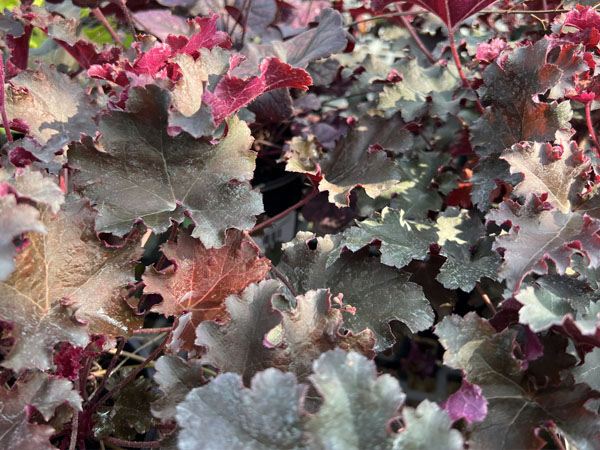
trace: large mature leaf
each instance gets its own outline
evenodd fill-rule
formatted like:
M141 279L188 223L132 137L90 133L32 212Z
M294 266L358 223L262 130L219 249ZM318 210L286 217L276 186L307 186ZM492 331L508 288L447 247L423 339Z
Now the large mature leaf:
M121 297L121 289L134 279L135 260L141 255L141 249L132 241L121 247L108 247L96 237L94 226L94 215L84 200L69 195L66 203L57 215L45 210L41 215L48 234L28 234L30 242L19 255L16 261L17 269L13 275L0 285L0 316L14 323L13 335L18 339L12 351L3 362L4 366L19 370L26 368L48 369L52 363L51 355L54 345L61 341L67 341L81 347L88 343L87 328L92 332L110 335L128 335L132 329L141 327L142 319L136 317ZM87 322L88 327L73 319L71 311L61 301L77 309L77 319Z
M0 197L0 281L5 281L15 268L15 264L13 260L16 252L16 247L13 242L15 238L26 232L33 232L44 233L45 229L44 225L39 219L39 213L37 209L27 204L17 204L16 196L8 194Z
M263 210L259 193L253 191L247 181L252 178L255 165L255 154L249 150L252 140L246 124L234 118L230 121L228 135L215 145L196 139L185 133L171 138L167 132L169 94L152 86L146 90L136 89L131 90L126 112L115 111L104 117L100 125L102 152L90 144L74 146L69 152L69 165L78 170L73 177L80 192L90 198L100 213L96 222L98 231L122 235L128 232L135 221L141 218L148 227L157 232L165 231L170 226L170 218L182 223L185 211L196 222L192 235L200 238L207 247L218 247L224 244L225 230L229 228L250 229L256 221L254 216Z
M567 381L557 387L551 386L537 390L531 388L527 374L513 355L516 333L511 329L498 334L491 325L473 312L462 318L455 315L447 317L436 327L436 332L445 348L444 363L450 367L463 370L468 381L481 387L484 396L488 401L488 414L483 422L472 424L470 443L472 448L499 449L515 448L538 449L545 443L538 435L537 430L552 421L571 443L582 449L595 449L600 445L600 416L585 407L587 401L600 397L600 393L593 391L581 384L573 385Z
M0 446L7 450L49 450L57 448L49 443L49 437L55 433L52 427L29 422L33 408L40 412L45 420L49 420L53 415L56 408L65 403L69 403L76 411L81 411L81 398L77 392L73 390L72 382L64 379L54 378L44 373L37 372L21 380L7 390L4 386L0 387Z
M402 139L406 139L406 134L402 129L403 123L398 117L390 122L378 117L364 116L353 126L345 137L338 141L334 149L325 154L319 162L323 178L319 185L319 191L329 191L329 201L339 206L348 206L350 193L357 186L362 186L369 197L375 198L383 192L398 183L400 176L400 171L383 149L393 149L397 146L402 146Z
M372 243L380 242L381 262L390 266L401 268L410 263L413 259L424 260L427 255L430 245L438 241L438 234L433 224L422 221L405 220L404 211L391 209L386 207L381 213L380 217L365 220L357 223L358 227L352 227L345 231L339 248L344 247L354 252ZM335 260L336 254L327 263L332 264Z
M523 197L531 193L539 195L547 193L547 198L550 203L564 213L568 213L573 205L579 202L579 197L586 179L578 176L590 166L589 159L583 156L583 150L579 149L576 142L572 141L554 147L548 143L534 143L524 142L516 144L502 153L502 158L509 163L511 173L521 173L524 180L515 186L514 193Z
M205 384L206 380L203 375L203 370L201 361L197 359L186 361L176 356L170 355L164 355L157 360L155 366L156 372L153 377L154 381L158 384L164 396L159 399L152 404L152 414L164 421L176 418L176 406L183 401L188 393L193 389L201 386Z
M286 276L299 293L305 293L312 289L329 288L334 294L343 293L343 302L356 308L355 314L345 318L345 327L355 333L359 333L367 327L372 330L377 340L375 350L380 351L390 346L394 342L387 323L394 318L404 323L414 332L429 328L433 322L433 310L424 296L421 287L408 281L409 274L384 265L364 251L353 253L345 252L331 265L327 265L334 252L340 252L341 235L329 235L316 239L316 248L312 247L315 237L312 233L300 232L293 241L283 245L283 255L278 267Z
M554 102L546 103L537 99L537 95L544 93L558 83L565 74L558 65L547 63L548 41L542 39L532 45L515 48L501 63L488 65L483 74L485 86L482 99L491 103L486 112L471 128L473 144L479 147L478 154L487 155L504 150L521 141L554 141L556 130L570 128L569 122L572 112L568 101L560 103Z
M406 397L396 380L388 374L377 377L374 364L363 356L355 353L347 353L338 349L323 354L313 365L314 373L310 379L325 401L318 412L308 420L307 428L311 433L316 448L335 449L384 449L390 447L391 437L386 430L387 423L396 416Z
M203 362L216 367L223 371L231 371L242 375L246 385L257 371L271 367L293 372L299 380L305 379L311 371L312 362L324 352L337 347L373 356L372 348L375 342L371 332L365 331L356 336L351 333L343 335L338 332L342 322L342 314L339 309L331 309L331 295L328 290L309 291L306 295L297 297L297 305L295 309L280 313L272 308L271 300L280 287L280 283L270 280L266 280L257 285L251 285L242 293L241 297L232 296L227 299L227 310L232 318L226 323L205 322L199 325L196 331L197 337L195 344L207 348L207 353L202 358ZM274 345L267 341L267 334L280 324L281 341Z
M275 369L268 369L255 375L250 389L243 388L241 376L231 373L222 374L205 386L193 389L182 403L177 406L177 420L183 429L179 436L178 449L183 450L218 449L224 448L235 450L254 448L263 450L300 449L307 448L302 438L302 419L299 406L305 387L297 384L294 374L283 373Z
M462 450L464 446L463 438L459 431L451 428L451 421L447 413L435 403L428 400L423 400L416 409L410 408L403 408L403 414L404 428L394 442L394 450L418 450L433 449Z
M524 276L531 272L542 274L547 272L547 260L553 260L559 274L564 274L570 263L571 256L578 252L585 254L594 268L600 266L600 237L596 234L600 229L600 220L576 213L565 214L557 210L548 210L548 205L534 195L530 195L524 207L510 200L503 201L498 208L489 212L486 218L500 224L508 222L512 225L510 232L497 237L493 248L504 248L504 263L499 272L500 277L506 280L508 288L518 290Z
M98 109L91 105L83 89L66 75L58 72L55 68L41 64L38 71L27 70L22 72L11 80L5 87L6 103L6 111L10 120L20 119L28 126L30 135L53 152L59 151L63 147L73 141L79 141L82 135L95 136L97 128L93 117L98 113Z
M185 342L185 347L190 350L195 338L192 331L201 321L225 316L225 300L229 295L241 293L249 284L260 281L269 270L268 260L259 257L259 249L244 239L241 232L230 230L227 235L224 246L217 249L206 248L201 241L192 237L187 229L179 232L178 243L168 242L161 247L165 256L174 263L162 272L154 271L143 275L145 293L156 293L162 295L163 301L151 309L167 316L179 316L185 312L192 312L189 332L179 338Z
M497 0L405 0L411 3L415 4L424 8L438 16L446 25L451 32L464 20L472 15L477 13ZM400 0L371 0L371 6L376 12L381 10L387 5Z

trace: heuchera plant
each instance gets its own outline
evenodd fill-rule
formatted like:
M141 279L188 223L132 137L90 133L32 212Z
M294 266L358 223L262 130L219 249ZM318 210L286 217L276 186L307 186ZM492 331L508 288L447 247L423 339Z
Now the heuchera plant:
M0 448L18 450L120 448L236 449L600 449L600 144L596 134L600 105L600 16L591 2L486 0L235 0L25 1L10 3L0 18L0 111L3 130L0 167Z

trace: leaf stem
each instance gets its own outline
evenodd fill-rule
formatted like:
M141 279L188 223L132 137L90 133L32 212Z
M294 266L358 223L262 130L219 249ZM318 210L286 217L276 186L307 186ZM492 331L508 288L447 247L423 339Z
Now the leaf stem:
M126 21L132 34L133 38L136 42L140 42L139 41L131 15L127 7L126 0L112 0L116 2L121 9L124 15L125 15Z
M150 328L134 330L133 333L136 334L157 334L172 331L173 327L171 326L172 327L154 328Z
M562 441L559 437L554 426L548 426L546 428L553 440L558 450L565 450L565 448Z
M408 31L415 42L419 48L432 64L436 64L436 60L430 52L426 47L422 41L414 28L408 19L404 16L400 16L400 20L405 27Z
M103 440L110 443L121 446L125 447L134 448L159 448L162 443L159 441L149 441L145 442L135 441L131 441L123 440L111 437L104 437Z
M98 21L104 26L111 36L116 43L122 47L124 47L123 43L100 9L101 8L93 8L92 12Z
M485 292L479 283L478 281L475 286L478 292L492 312L495 316L497 313L497 311L488 295Z
M266 227L280 219L296 209L302 206L307 203L315 197L319 192L317 188L313 182L313 189L311 193L301 200L280 213L264 221L257 225L249 231L249 234L252 234Z
M587 102L585 105L585 112L587 128L591 138L595 146L596 153L600 158L600 145L597 139L592 122L591 117L591 102Z
M103 390L106 383L110 377L110 375L124 347L125 343L125 338L121 337L117 339L119 339L119 343L106 371L106 372L99 385L93 397L88 404L91 405L93 411Z
M453 34L453 30L448 27L448 36L451 49L452 55L460 77L464 88L471 89L471 87L465 75L461 64ZM478 99L476 99L475 103L480 114L484 114L485 110Z
M148 357L144 362L143 362L125 378L120 382L110 391L103 396L94 406L94 408L104 403L113 396L115 392L119 390L138 375L141 371L161 353L165 347L172 335L172 332L170 332L163 341Z
M71 424L71 432L70 439L69 450L75 450L76 448L79 429L79 411L73 407L73 416ZM74 386L75 390L79 390L79 380L74 380Z
M10 144L14 142L10 129L10 123L6 112L5 105L5 93L4 89L5 83L5 75L4 64L2 59L0 56L0 111L7 139Z
M279 278L292 294L294 297L298 297L298 293L293 287L287 278L271 263L270 264L271 268L271 272L278 278Z
M173 222L172 228L168 239L167 242L174 242L177 234L179 223L177 222ZM159 271L163 268L164 264L167 262L167 258L163 252L156 265L156 270Z

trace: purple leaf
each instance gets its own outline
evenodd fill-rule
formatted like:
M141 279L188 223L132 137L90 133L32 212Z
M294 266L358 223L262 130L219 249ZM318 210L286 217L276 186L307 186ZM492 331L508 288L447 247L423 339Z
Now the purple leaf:
M470 423L484 420L487 414L487 400L483 397L481 387L474 385L463 379L460 389L448 398L441 406L448 414L453 422L463 418Z

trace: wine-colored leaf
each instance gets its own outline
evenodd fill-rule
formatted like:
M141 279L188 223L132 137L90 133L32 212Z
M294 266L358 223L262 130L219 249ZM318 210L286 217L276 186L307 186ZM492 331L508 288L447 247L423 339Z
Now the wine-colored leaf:
M170 101L168 93L150 86L147 90L137 89L130 90L127 112L115 111L104 117L100 125L102 152L89 142L77 145L69 150L69 165L78 170L74 176L74 182L81 192L90 199L99 212L96 224L98 231L123 235L129 231L136 220L142 219L147 226L157 232L166 231L172 219L182 223L185 210L196 223L193 234L209 247L223 246L226 228L250 229L256 221L254 216L262 212L261 196L246 182L252 178L256 156L249 148L252 141L248 127L236 118L230 120L228 135L215 144L193 138L184 132L173 138L167 134L168 109Z
M143 275L145 293L156 293L162 295L163 301L151 309L167 316L179 316L185 312L192 312L191 325L195 328L201 321L225 317L225 299L232 294L239 294L250 284L262 280L269 270L268 260L259 257L259 249L245 239L242 233L234 230L229 231L223 247L216 249L206 248L200 240L193 238L186 229L179 232L178 243L168 242L161 247L165 256L174 263L163 272L154 272ZM186 343L186 348L191 348L192 340Z
M260 64L261 75L243 79L228 75L224 77L215 88L214 92L206 91L204 95L204 101L212 108L215 124L219 124L228 117L250 102L266 92L281 88L291 87L306 90L312 84L312 80L306 71L282 62L276 57L268 57Z
M469 17L479 12L497 0L405 0L416 5L417 5L433 13L443 21L451 32L461 23ZM375 11L381 11L386 5L399 1L397 0L371 0L371 8Z
M17 191L19 198L26 198L36 202L43 203L49 206L52 212L57 213L64 201L64 194L53 177L44 175L40 172L32 170L29 166L23 170L18 172L15 177L7 180ZM0 175L1 180L2 174Z
M487 414L487 400L482 395L482 391L480 387L463 380L460 389L448 398L441 406L448 414L453 422L463 418L470 423L484 420Z
M562 129L569 130L572 113L568 100L560 103L556 101L546 102L538 100L538 95L546 92L567 76L560 66L548 62L549 42L542 39L534 44L516 48L506 53L506 57L497 63L488 65L483 74L485 89L482 88L482 100L491 103L484 114L471 127L473 145L478 147L478 153L487 156L500 151L522 141L554 141L556 131Z
M0 305L0 315L14 324L13 334L16 338L15 346L2 364L18 371L25 368L49 369L52 364L52 351L55 344L66 341L78 346L85 346L89 340L87 330L114 336L130 334L132 329L141 327L142 319L137 317L121 297L121 290L130 282L134 281L133 267L142 250L132 241L119 248L110 248L97 238L94 226L94 215L85 202L72 195L57 215L46 210L42 211L42 219L48 234L27 234L29 243L19 254L16 261L17 270L4 282L0 284L0 293L3 299ZM73 314L76 309L76 320Z
M354 314L344 318L344 327L357 334L368 328L373 332L377 342L374 350L379 351L389 347L394 342L388 324L393 318L404 323L414 332L429 328L433 322L433 311L424 295L421 287L408 281L410 274L382 264L363 250L356 253L345 252L337 260L334 255L339 253L341 236L332 234L318 239L310 233L300 232L293 241L283 245L283 254L278 268L288 279L299 293L305 293L312 289L329 288L332 293L342 293L344 304L357 308ZM333 264L327 265L330 259L336 260Z
M0 447L7 449L40 450L49 450L57 448L50 444L49 438L54 434L54 430L51 426L30 422L33 407L40 412L45 420L49 420L58 406L68 402L77 411L81 411L82 400L78 392L73 390L73 385L69 380L54 378L44 373L39 372L27 376L8 389L0 386Z

